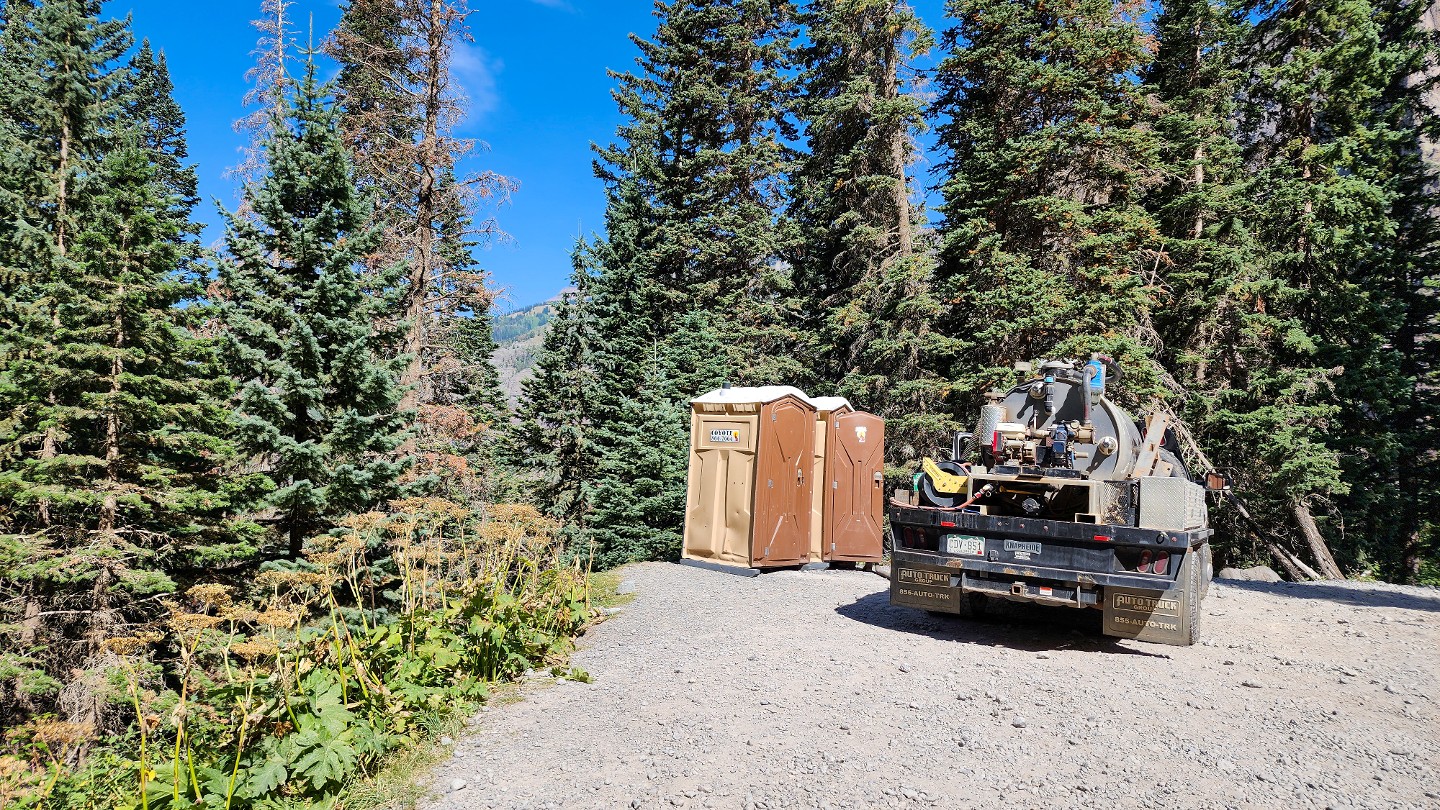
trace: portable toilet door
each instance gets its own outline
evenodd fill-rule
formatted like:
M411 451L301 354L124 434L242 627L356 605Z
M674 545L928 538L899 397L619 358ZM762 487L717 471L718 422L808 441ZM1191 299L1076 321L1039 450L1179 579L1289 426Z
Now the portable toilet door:
M750 567L776 567L803 564L809 545L813 472L814 410L803 393L785 385L718 389L693 399L690 460L682 557Z
M858 411L834 415L829 421L826 446L827 465L824 483L826 503L822 536L823 558L828 561L881 562L883 557L883 529L886 513L884 491L884 420L876 415Z
M813 483L814 411L807 401L789 397L767 403L760 413L759 449L757 453L754 510L754 526L751 557L751 567L767 567L803 564L807 560L810 541L811 507Z
M813 476L815 483L812 496L810 543L808 561L817 562L828 559L824 542L826 505L830 497L831 483L826 474L828 463L827 444L828 446L831 416L852 412L854 408L845 398L836 396L824 397L811 397L810 402L816 409L814 461Z

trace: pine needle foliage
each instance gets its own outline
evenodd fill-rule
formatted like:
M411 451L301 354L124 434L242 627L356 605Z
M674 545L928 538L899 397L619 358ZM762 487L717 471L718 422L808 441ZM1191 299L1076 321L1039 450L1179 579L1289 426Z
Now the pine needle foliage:
M241 382L235 405L236 436L242 450L275 484L264 500L291 556L299 556L304 538L329 526L338 516L378 506L398 493L398 479L408 461L394 453L407 436L407 416L399 410L401 395L395 359L386 359L376 325L387 308L386 291L393 288L399 268L361 278L362 260L379 237L368 223L368 202L356 191L351 164L339 134L335 114L316 79L312 61L264 145L267 173L246 187L245 202L251 216L227 214L226 251L220 265L226 361Z

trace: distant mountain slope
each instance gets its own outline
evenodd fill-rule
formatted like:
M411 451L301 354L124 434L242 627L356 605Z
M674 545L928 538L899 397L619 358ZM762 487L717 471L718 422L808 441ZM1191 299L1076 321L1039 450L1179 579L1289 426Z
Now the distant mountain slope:
M565 291L544 302L517 309L508 313L495 316L493 326L495 339L498 345L494 358L502 389L513 405L518 400L522 382L530 376L554 310L554 305Z

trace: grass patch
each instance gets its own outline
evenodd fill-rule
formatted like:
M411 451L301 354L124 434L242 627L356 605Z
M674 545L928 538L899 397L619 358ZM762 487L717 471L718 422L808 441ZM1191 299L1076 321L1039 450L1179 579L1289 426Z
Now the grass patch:
M610 608L623 607L634 600L637 594L633 593L622 594L618 593L619 586L625 580L626 566L622 568L592 573L589 582L591 603L602 608Z

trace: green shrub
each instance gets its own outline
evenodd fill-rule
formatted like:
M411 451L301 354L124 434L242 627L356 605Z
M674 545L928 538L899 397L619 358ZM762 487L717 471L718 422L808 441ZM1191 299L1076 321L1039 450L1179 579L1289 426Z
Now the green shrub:
M553 526L530 507L501 505L479 517L445 500L413 499L395 503L393 513L360 515L310 545L304 565L273 566L257 575L253 593L237 596L229 586L203 585L189 588L183 601L170 603L165 624L106 641L112 699L126 702L135 721L125 733L93 742L88 728L44 718L9 733L0 762L0 806L72 808L263 808L335 806L347 781L375 772L386 753L417 744L450 715L471 710L486 697L488 684L564 659L570 640L591 617L586 572L562 565Z

